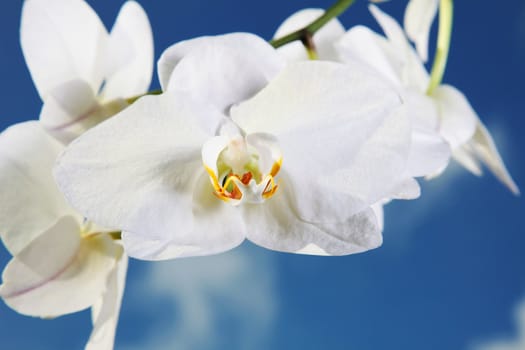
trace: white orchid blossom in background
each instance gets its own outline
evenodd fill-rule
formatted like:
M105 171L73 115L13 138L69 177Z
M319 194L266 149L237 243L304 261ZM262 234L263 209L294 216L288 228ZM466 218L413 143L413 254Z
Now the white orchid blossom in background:
M464 95L453 86L443 84L434 89L429 96L437 108L439 115L439 131L442 136L451 146L453 158L474 174L479 176L483 173L479 163L484 163L503 184L507 186L512 193L519 194L519 190L506 168L490 134ZM423 83L415 91L422 96L428 92L429 77L421 61L417 59L417 56L396 20L381 11L376 6L371 6L371 12L383 29L386 35L386 39L370 32L365 34L348 34L348 45L352 45L357 40L369 46L376 46L376 50L383 58L378 57L375 62L384 61L381 65L375 67L381 71L392 71L399 67L403 67L401 73L414 72L420 76L418 80ZM408 87L418 86L405 80L404 84ZM429 26L421 26L419 30L429 30ZM432 1L428 1L426 6L433 7ZM366 60L365 56L360 56L362 60ZM414 32L412 36L419 36ZM358 54L358 49L353 53ZM395 57L391 52L396 52ZM418 15L417 11L412 15ZM407 10L409 16L411 12Z
M86 349L112 349L124 285L127 266L127 258L120 243L115 242L108 232L85 220L68 205L54 182L52 168L58 155L65 148L62 144L48 135L38 121L15 124L0 135L0 197L3 204L0 208L0 236L5 246L13 257L4 270L0 290L0 295L7 305L21 314L46 318L64 315L92 307L92 312L94 328Z
M91 307L94 328L86 346L88 350L112 350L125 281L128 259L120 242L115 239L119 232L101 228L78 213L69 206L54 182L52 169L56 159L69 141L91 127L127 106L123 97L145 93L150 83L153 66L153 49L150 25L142 8L136 2L126 2L122 8L110 36L106 31L98 16L83 0L29 0L24 3L21 28L22 48L33 79L44 104L39 121L20 123L9 128L0 135L0 197L3 204L0 208L0 238L13 257L3 272L0 295L11 308L24 315L48 318L76 312Z
M403 30L396 21L372 4L370 10L385 32L386 38L363 26L355 26L343 34L340 24L327 25L314 36L314 41L319 48L319 58L323 60L325 47L336 52L337 60L344 62L356 60L373 68L397 87L406 102L413 126L412 163L414 167L413 176L423 175L431 177L442 172L447 164L446 153L437 136L445 140L452 150L452 157L477 176L482 174L479 162L485 163L494 174L515 194L520 193L505 167L490 135L462 93L450 85L440 85L431 94L427 95L430 79L421 59L408 41ZM314 9L306 9L298 12L285 21L278 30L276 36L292 31L322 14L322 10ZM411 20L405 17L409 27L430 30L427 19L435 17L435 13L433 1L426 1L428 8L422 9L418 1L412 0L416 3L407 9L407 16L433 12L433 16ZM292 52L280 50L281 54L291 60L293 60L301 46L296 46ZM411 29L411 38L425 38L428 42L428 34L417 34L415 29ZM418 39L420 48L429 46ZM332 42L325 42L323 38L332 38Z
M438 117L437 112L430 99L404 88L394 72L382 72L387 80L386 84L390 84L398 90L407 106L412 128L412 141L409 161L408 176L425 176L436 173L447 166L450 154L450 149L438 132ZM313 39L319 59L352 64L358 59L366 57L367 60L362 59L362 64L376 66L372 63L377 56L374 52L368 52L362 43L347 42L344 28L338 20L334 19L314 35ZM305 9L296 13L283 22L273 37L279 37L303 27L323 14L323 9ZM279 53L289 62L299 61L307 59L306 51L300 42L295 42L278 49ZM418 83L420 71L407 71L406 76L415 75L408 78ZM360 56L354 54L354 50L359 52ZM358 30L366 30L363 26ZM355 48L350 46L356 44Z
M251 34L236 33L217 37L203 37L177 44L166 50L159 62L160 81L165 92L161 95L144 97L116 116L85 133L66 148L55 169L55 176L61 189L72 205L88 218L105 226L123 228L123 244L129 256L153 260L218 253L235 247L246 238L266 248L289 252L339 255L359 252L376 247L382 243L381 231L371 205L385 198L414 198L420 194L416 180L405 178L410 141L410 131L405 109L397 93L372 71L358 64L347 65L325 62L308 62L286 65L274 49L263 40Z
M40 120L46 129L58 139L66 144L86 130L128 106L126 99L147 92L151 81L153 66L153 42L151 29L147 16L141 6L133 1L128 1L123 6L109 35L98 16L88 4L81 0L26 0L23 7L21 25L21 44L25 59L38 92L44 103L40 116Z

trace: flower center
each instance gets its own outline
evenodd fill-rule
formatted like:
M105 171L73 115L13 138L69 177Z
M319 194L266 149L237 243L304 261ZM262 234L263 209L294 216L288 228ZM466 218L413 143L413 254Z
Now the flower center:
M213 138L203 146L203 159L205 168L209 175L211 183L214 189L214 193L219 199L237 206L242 202L255 203L261 203L274 195L278 187L275 179L281 167L282 157L273 137L263 134L254 134L246 136L237 135L233 137L219 136Z

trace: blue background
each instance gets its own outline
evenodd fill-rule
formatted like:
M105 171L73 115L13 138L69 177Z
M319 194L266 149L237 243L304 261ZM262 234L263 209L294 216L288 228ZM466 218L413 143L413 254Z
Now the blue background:
M476 345L503 338L514 339L525 325L514 321L515 308L525 296L525 239L522 221L525 207L522 198L514 197L489 174L478 179L453 164L444 176L424 185L421 200L392 203L386 209L385 241L381 248L359 255L332 258L289 255L264 250L248 243L231 252L214 257L193 258L161 263L131 261L115 349L320 349L475 349ZM462 90L492 132L511 172L521 190L525 189L524 137L525 123L525 3L520 0L509 0L504 3L457 1L451 54L445 80ZM196 36L248 30L268 39L288 15L303 7L328 7L332 2L319 0L286 1L194 0L190 2L141 1L152 21L157 59L164 48L178 41ZM41 104L24 62L19 43L21 1L5 1L0 12L0 128L38 117ZM82 349L91 330L89 311L46 321L20 316L1 303L0 308L0 349ZM366 9L366 1L359 1L340 18L344 25L364 24L379 30ZM122 1L89 1L110 29ZM401 20L405 1L396 0L380 6ZM0 265L4 266L11 257L1 248ZM159 87L155 77L153 87Z

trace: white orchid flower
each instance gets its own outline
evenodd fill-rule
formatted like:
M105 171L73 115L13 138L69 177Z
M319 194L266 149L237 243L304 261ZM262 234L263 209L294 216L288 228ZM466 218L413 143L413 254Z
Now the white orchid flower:
M110 34L92 8L82 0L26 0L23 7L21 25L21 44L25 59L38 92L44 103L40 116L40 120L47 130L62 142L67 143L89 128L128 106L126 99L147 92L151 81L153 65L153 42L150 24L144 11L135 1L128 1L123 5Z
M85 220L68 205L54 182L52 168L58 155L65 148L62 144L47 134L38 121L16 124L0 134L0 196L3 203L0 207L0 236L5 246L13 257L4 270L2 277L3 283L0 287L0 295L11 308L24 315L48 318L75 312L92 307L94 328L86 349L112 349L124 285L124 279L127 267L127 258L121 245L112 239L110 234Z
M482 172L480 163L484 163L505 186L515 194L519 194L519 190L506 168L490 134L464 95L458 90L452 86L444 84L439 86L428 96L437 109L439 118L439 133L449 144L452 150L453 158L474 174L480 176ZM417 54L409 43L402 29L394 19L372 5L370 10L386 34L385 38L362 27L352 28L339 43L349 55L362 61L367 61L379 71L388 76L397 77L398 81L420 98L425 98L429 83L429 76ZM375 53L372 60L363 53ZM351 49L352 45L359 46Z
M332 43L338 55L338 60L343 62L356 60L373 68L397 87L406 102L413 125L413 141L411 161L414 176L434 176L442 172L446 167L448 158L442 144L436 136L441 136L451 148L453 158L477 176L482 174L480 162L485 163L492 172L515 194L520 192L508 172L489 133L463 94L451 85L441 85L428 97L427 92L430 78L420 58L408 41L403 30L396 21L372 4L370 10L386 34L386 38L362 26L356 26L344 33L335 31L336 26L322 28L319 32L332 28L332 33L325 33L314 36L316 44L323 37L340 38ZM277 36L303 26L324 12L317 9L308 9L296 13L279 28ZM421 13L420 5L415 4L416 10L407 11L410 13ZM286 52L280 52L291 60L292 55ZM319 47L326 47L328 43L321 43ZM292 18L295 27L289 25ZM318 57L323 58L321 50ZM431 6L432 0L426 5Z
M61 189L72 205L89 218L103 225L123 228L123 244L129 256L153 260L218 253L235 247L246 238L266 248L288 252L340 255L364 251L382 244L381 233L371 205L384 198L413 198L419 195L418 182L401 176L405 171L410 144L408 120L398 95L371 71L357 64L347 66L326 62L306 62L287 66L273 48L260 38L249 34L238 33L216 37L203 37L177 44L167 50L159 62L160 81L165 92L161 95L144 97L116 116L81 136L66 149L55 168L55 176Z

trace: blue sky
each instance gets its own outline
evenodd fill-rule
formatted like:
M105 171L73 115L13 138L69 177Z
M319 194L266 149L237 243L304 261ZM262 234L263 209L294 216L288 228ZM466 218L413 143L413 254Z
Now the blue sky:
M279 349L283 348L381 350L385 349L512 350L522 349L525 342L525 230L521 221L525 211L524 199L514 197L489 174L478 179L453 164L443 177L423 185L423 196L415 201L393 203L386 208L386 225L383 247L367 253L344 257L318 257L290 255L264 250L248 243L231 252L214 257L194 258L161 263L131 262L115 349ZM481 5L466 1L457 1L450 60L444 80L462 90L491 131L518 186L525 189L525 137L525 89L525 4L520 0L509 0L503 5L489 1ZM190 2L142 1L153 25L157 59L164 48L180 40L197 36L249 30L267 39L288 15L302 7L327 7L332 2L318 0L286 1L194 0ZM4 3L0 16L0 76L1 130L14 123L37 118L41 104L24 62L19 43L20 2L11 1ZM0 304L0 340L2 349L81 349L91 331L89 313L85 312L47 321L23 317ZM366 10L366 1L358 1L341 19L345 27L363 23L379 30ZM123 1L89 1L109 28ZM406 1L394 0L380 6L400 20ZM5 266L10 256L1 248L0 265ZM155 77L153 87L159 86Z

